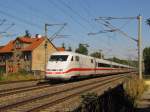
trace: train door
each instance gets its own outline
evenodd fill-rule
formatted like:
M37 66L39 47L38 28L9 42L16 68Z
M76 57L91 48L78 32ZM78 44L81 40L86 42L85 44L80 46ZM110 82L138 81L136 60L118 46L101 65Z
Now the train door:
M77 75L80 76L80 71L81 65L80 61L81 61L79 56L75 56L75 62L76 68L78 68L76 72Z
M96 74L96 70L97 64L95 57L94 59L94 76Z

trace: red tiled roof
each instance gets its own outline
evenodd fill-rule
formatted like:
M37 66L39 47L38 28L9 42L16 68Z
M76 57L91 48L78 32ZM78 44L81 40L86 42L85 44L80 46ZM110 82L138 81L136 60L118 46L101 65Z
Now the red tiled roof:
M4 47L5 46L0 46L0 49Z
M31 51L40 45L44 40L44 38L37 38L35 39L34 37L34 41L31 43L32 44L27 47L21 50L24 51Z
M10 42L0 49L0 53L3 53L12 52L14 42L13 44L13 41L10 41Z
M41 38L37 38L25 37L21 37L23 38L18 38L19 41L25 43L31 43L38 39L39 39Z
M12 41L11 41L3 47L0 49L0 53L5 53L12 52L14 48L14 44L16 40L18 40L23 43L30 43L29 46L26 47L20 50L25 51L31 51L40 45L44 40L43 36L42 38L34 38L24 37L20 37L22 38L18 38Z
M57 47L57 51L65 51L65 48L61 47Z

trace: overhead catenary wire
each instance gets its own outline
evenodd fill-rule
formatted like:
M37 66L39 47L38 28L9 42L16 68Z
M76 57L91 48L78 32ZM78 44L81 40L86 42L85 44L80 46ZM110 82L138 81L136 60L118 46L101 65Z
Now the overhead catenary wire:
M100 20L106 20L119 19L128 19L126 20L133 19L137 19L137 17L99 17L95 19Z
M21 18L8 13L9 12L6 12L2 10L0 10L0 13L8 17L10 17L21 22L34 27L38 29L39 29L43 26L41 26L36 23L31 22L27 20Z
M98 21L100 24L102 24L104 27L103 27L100 25L103 30L102 31L99 31L95 33L88 33L88 35L95 35L100 33L103 33L106 34L106 36L111 37L108 35L108 32L112 32L112 33L115 33L119 28L113 27L113 25L111 26L111 24L108 21L109 19L112 20L109 18L110 19L102 18L102 19L100 18L100 19L98 18L98 20L96 19L95 20ZM128 21L120 27L121 28L125 27L128 24L129 21ZM109 29L104 29L104 27ZM133 18L129 20L133 20ZM120 29L120 32L122 33ZM123 46L120 46L120 47L123 47ZM126 19L125 17L124 19ZM126 33L123 33L126 34ZM115 46L116 46L116 43ZM102 20L100 21L100 20ZM106 20L105 19L106 19ZM98 20L99 20L99 21Z
M18 0L17 4L18 2L20 5L24 4L23 7L24 7L30 11L34 12L34 16L36 12L36 16L39 20L40 17L42 21L44 19L48 17L46 15L50 15L44 12L46 11L42 11L40 10L36 7L33 7L36 5L32 6L26 1L20 0ZM52 16L49 18L48 19L54 22L55 21L57 21L55 20L57 19Z
M81 13L79 13L67 4L65 1L61 0L59 2L67 8L76 15L80 18L81 18L82 21L86 22L86 25L87 23L90 27L94 27L90 24L90 21L85 17L81 15L79 14Z
M7 28L5 28L3 32L6 32L10 29L16 24L14 23L10 24Z
M112 30L116 29L114 30L116 31L124 35L124 36L129 38L135 41L136 41L138 40L130 36L126 33L118 28L114 26L109 22L103 19L100 19L105 23L100 22L101 24L110 29ZM99 19L96 19L97 22Z
M73 21L81 27L82 27L83 30L86 31L88 30L88 28L77 20L78 19L75 19L72 15L68 14L67 13L62 7L58 6L58 4L53 1L50 1L48 0L48 3L51 4L56 7L63 13L67 16L73 20L71 21Z
M58 31L53 34L50 38L51 41L55 39L56 37L57 39L57 35L64 29L67 24L68 23L66 23L62 24L62 25ZM60 24L59 23L59 25L60 25Z
M4 24L6 21L6 19L2 19L1 21L0 19L0 26Z

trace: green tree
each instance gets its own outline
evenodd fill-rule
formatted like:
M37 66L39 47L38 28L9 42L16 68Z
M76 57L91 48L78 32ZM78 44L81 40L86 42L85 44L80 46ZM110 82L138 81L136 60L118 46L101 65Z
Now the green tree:
M149 17L146 21L146 22L150 27L150 19Z
M143 54L144 63L145 71L146 74L150 74L150 47L148 47L144 49Z
M108 60L118 63L132 66L137 67L138 66L138 62L135 60L123 60L116 57L112 57L114 58L109 58Z
M83 54L86 55L88 54L88 50L87 47L80 43L79 46L75 51L77 53Z
M99 52L93 52L95 53L91 53L90 56L97 58L101 58L100 59L105 57Z

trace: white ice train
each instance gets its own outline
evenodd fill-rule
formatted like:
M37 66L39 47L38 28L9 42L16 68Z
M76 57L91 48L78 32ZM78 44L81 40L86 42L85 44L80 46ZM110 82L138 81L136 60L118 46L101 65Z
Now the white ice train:
M95 58L93 57L80 54L71 52L64 51L62 52L56 52L51 55L47 64L45 78L49 80L52 79L61 79L66 80L77 77L83 76L100 75L105 75L121 73L129 72L133 71L134 68L130 66L125 65L116 63L114 62L102 59Z

